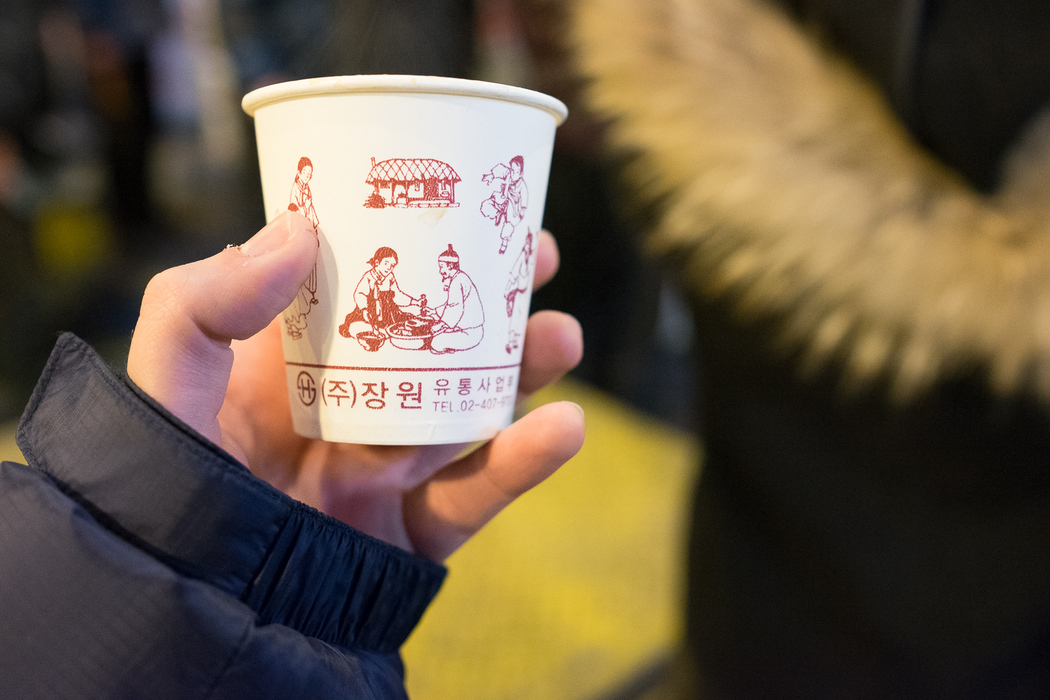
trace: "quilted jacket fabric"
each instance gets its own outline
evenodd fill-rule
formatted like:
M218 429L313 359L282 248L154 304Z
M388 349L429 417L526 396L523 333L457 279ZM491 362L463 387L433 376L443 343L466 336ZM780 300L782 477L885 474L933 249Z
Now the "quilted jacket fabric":
M19 444L29 466L4 461L0 468L0 696L15 698L405 698L403 669L398 650L443 582L444 567L377 540L289 498L252 475L242 464L170 415L129 381L119 377L81 340L67 334L60 339L19 426Z

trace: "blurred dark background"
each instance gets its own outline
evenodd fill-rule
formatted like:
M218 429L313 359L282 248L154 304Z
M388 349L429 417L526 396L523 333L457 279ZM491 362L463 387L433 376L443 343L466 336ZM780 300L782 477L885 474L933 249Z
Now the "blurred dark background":
M0 0L0 385L0 424L18 418L58 334L69 329L89 341L115 366L122 366L145 283L159 270L208 255L248 239L264 222L251 120L240 111L240 96L254 87L284 79L354 73L413 73L478 78L539 89L567 102L571 117L558 132L544 223L559 239L563 266L556 280L534 296L533 309L552 308L573 313L583 324L587 354L574 376L655 416L690 429L695 422L692 322L676 287L641 250L639 214L626 209L612 163L602 149L602 126L584 110L559 36L564 8L550 0L331 0L306 3L289 0Z

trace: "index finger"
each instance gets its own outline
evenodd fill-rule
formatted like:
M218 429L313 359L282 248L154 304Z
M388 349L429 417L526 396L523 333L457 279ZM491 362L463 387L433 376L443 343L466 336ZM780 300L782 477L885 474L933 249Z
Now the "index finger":
M583 410L577 405L566 401L543 405L527 414L483 446L449 465L407 493L403 502L403 521L415 552L441 562L507 505L549 476L582 449L585 433Z

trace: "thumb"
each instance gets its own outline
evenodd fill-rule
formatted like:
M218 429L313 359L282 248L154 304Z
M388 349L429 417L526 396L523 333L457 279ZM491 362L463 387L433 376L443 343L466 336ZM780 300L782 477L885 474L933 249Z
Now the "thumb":
M266 327L293 299L315 263L318 243L310 222L303 216L286 211L240 247L231 247L207 259L166 270L153 277L146 288L128 356L127 374L136 384L168 410L216 444L223 444L216 416L223 403L233 361L231 339L246 339Z

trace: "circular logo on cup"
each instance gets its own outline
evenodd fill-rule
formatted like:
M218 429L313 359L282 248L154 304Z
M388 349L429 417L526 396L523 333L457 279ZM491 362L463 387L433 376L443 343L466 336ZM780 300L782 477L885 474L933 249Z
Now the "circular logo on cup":
M317 397L317 393L314 379L307 371L301 371L297 378L297 389L298 395L301 401L305 406L309 406L313 404Z

